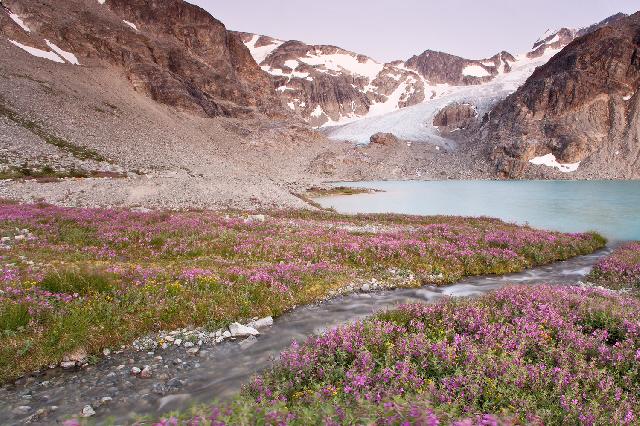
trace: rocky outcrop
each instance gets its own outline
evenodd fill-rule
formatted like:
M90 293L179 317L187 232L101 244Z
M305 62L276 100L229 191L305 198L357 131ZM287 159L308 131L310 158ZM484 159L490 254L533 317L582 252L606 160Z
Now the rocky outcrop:
M499 172L507 176L523 176L531 167L528 162L535 157L553 154L558 163L584 163L580 167L604 170L615 167L618 177L637 177L640 163L640 149L638 119L640 99L637 93L640 83L640 13L618 20L576 39L555 56L545 65L537 69L524 85L492 110L483 129L483 139L494 146L492 157Z
M478 84L489 81L501 72L510 72L510 67L509 62L515 62L515 58L509 53L504 51L488 59L482 60L470 60L442 52L427 50L421 54L413 57L406 61L406 67L417 71L421 76L432 84L440 84L461 85Z
M136 90L161 103L206 116L245 116L254 112L283 117L288 114L273 88L269 77L257 65L239 38L203 9L181 0L110 0L106 2L71 0L65 2L63 7L54 0L7 0L4 5L23 21L29 32L13 22L9 13L0 13L0 26L3 35L24 45L48 51L50 42L63 50L72 53L83 66L114 66L125 75Z
M475 106L468 103L452 103L440 110L435 116L433 120L433 125L439 128L441 132L446 133L456 130L465 129L475 122L478 114Z
M370 137L370 144L374 145L391 146L399 144L400 140L396 136L391 133L384 133L380 132L375 134Z

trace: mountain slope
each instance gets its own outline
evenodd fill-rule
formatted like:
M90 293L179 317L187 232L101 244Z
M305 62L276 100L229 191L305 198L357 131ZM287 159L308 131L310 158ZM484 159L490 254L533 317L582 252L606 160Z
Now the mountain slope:
M541 164L546 165L567 171L567 166L584 174L605 177L640 177L640 148L638 123L640 102L637 92L640 85L640 12L631 16L620 19L574 40L544 66L536 70L523 86L495 107L483 130L483 139L494 146L492 156L499 172L507 176L522 176L537 172Z
M272 115L282 115L286 113L267 76L255 63L239 39L220 22L200 8L180 0L111 0L107 1L81 0L68 0L62 8L55 0L4 1L4 13L0 13L0 31L13 44L3 47L22 50L33 55L48 56L52 61L87 66L107 63L121 70L135 89L159 102L209 116L234 116L245 115L255 110Z

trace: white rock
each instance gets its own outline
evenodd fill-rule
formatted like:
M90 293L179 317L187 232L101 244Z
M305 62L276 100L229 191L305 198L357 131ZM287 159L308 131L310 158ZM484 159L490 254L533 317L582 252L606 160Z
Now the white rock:
M369 284L367 283L366 283L362 285L361 290L365 292L371 291L369 290L371 289Z
M179 346L182 344L182 339L177 339L174 341L174 345Z
M136 375L140 374L142 370L140 368L136 367L132 367L131 372L132 375Z
M190 342L189 343L188 341L183 344L183 347L187 348L191 348L194 347L194 343Z
M24 240L25 238L25 236L23 235L17 235L13 238L16 240Z
M270 326L274 325L273 324L273 318L270 316L263 318L251 322L247 324L248 327L252 327L253 328L258 329Z
M230 324L229 329L232 337L243 337L259 335L259 332L255 328L246 326L236 322Z
M224 338L222 339L228 338L232 336L231 332L229 330L225 330L227 331L224 331L221 337Z
M193 347L189 349L188 348L187 353L190 355L195 355L199 352L199 348L195 347Z
M110 349L106 348L104 349L103 350L103 355L105 356L109 356L111 353Z
M69 369L75 367L76 363L75 361L64 361L60 363L60 366L65 369Z
M82 410L82 417L90 417L96 414L95 411L91 405L85 405L83 409Z

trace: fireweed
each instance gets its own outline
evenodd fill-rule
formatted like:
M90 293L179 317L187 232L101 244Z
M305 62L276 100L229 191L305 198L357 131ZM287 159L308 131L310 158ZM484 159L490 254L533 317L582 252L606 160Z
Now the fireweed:
M596 288L537 286L510 286L477 299L450 299L434 304L411 304L310 338L302 344L293 343L290 349L282 353L272 369L253 379L236 399L212 408L201 408L160 421L159 425L176 424L330 424L428 425L445 424L474 425L518 424L638 424L640 420L640 301L636 298Z
M488 218L424 217L396 215L367 215L351 216L313 212L271 212L264 222L233 211L228 214L206 211L166 212L138 212L122 209L65 208L42 204L14 204L0 201L0 237L4 237L0 255L0 383L61 360L66 353L82 348L90 354L100 353L103 348L126 343L149 332L193 325L215 327L256 316L278 315L294 306L318 301L347 286L355 279L391 279L397 271L412 271L415 280L402 283L407 286L450 283L469 275L506 273L591 252L605 244L597 234L567 234L537 230Z
M640 242L633 242L624 245L614 250L612 254L600 260L594 267L589 277L596 282L605 286L618 289L623 288L631 288L637 290L640 286Z

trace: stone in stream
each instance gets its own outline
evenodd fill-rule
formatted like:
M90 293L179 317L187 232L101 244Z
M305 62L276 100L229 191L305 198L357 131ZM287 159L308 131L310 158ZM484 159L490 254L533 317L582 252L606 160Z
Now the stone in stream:
M251 322L246 325L255 329L257 329L263 328L274 325L273 324L273 319L271 316L267 316L267 317L256 320Z
M132 375L136 375L140 374L142 370L140 368L136 367L132 367L130 371Z
M259 332L255 328L246 326L236 322L229 325L229 330L231 334L231 337L245 337L259 335Z
M85 405L82 410L82 412L81 416L84 417L90 417L95 415L96 414L95 411L91 405Z
M173 379L169 379L166 383L166 386L172 388L176 388L176 389L181 387L184 385L184 381L181 380L177 378L171 378Z
M14 414L22 415L26 414L30 412L32 408L29 406L23 405L25 406L20 406L16 407L13 411Z
M243 349L245 349L254 344L257 340L258 339L254 336L249 336L249 337L239 343L240 347Z

